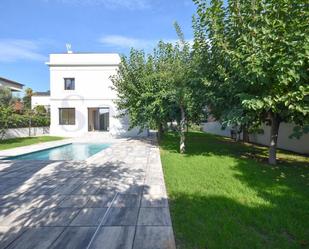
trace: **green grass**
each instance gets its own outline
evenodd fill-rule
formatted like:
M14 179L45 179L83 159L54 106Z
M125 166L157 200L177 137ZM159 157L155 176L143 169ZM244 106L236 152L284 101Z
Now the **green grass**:
M20 138L16 138L4 140L0 140L0 150L10 149L13 148L30 145L45 142L54 141L63 139L62 137L50 136L39 136L37 137L32 137Z
M187 155L178 154L178 136L172 133L166 134L160 144L161 150L161 155L170 203L173 226L176 238L177 248L220 249L262 248L277 249L297 248L309 248L309 158L284 151L279 151L279 164L275 166L270 166L265 163L267 156L267 148L253 145L237 143L229 139L198 132L189 132L187 136Z

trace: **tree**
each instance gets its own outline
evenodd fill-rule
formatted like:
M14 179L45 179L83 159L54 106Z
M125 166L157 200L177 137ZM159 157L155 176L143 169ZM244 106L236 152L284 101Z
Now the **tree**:
M0 87L0 106L8 106L12 103L13 99L11 91L8 87Z
M228 122L235 122L248 127L254 127L257 123L265 122L271 124L271 131L269 149L269 164L276 164L276 151L279 128L281 122L293 122L302 126L308 124L309 102L308 69L309 41L308 22L309 14L308 7L301 0L278 0L258 1L230 0L225 8L222 0L211 0L210 7L206 7L206 0L196 0L198 7L198 28L196 32L198 38L201 30L204 37L208 37L211 45L202 51L208 63L204 81L207 89L209 104L214 115ZM200 39L196 38L197 48L201 43Z
M47 114L46 107L45 109L44 105L38 105L36 106L35 106L34 110L37 115L46 115Z
M7 130L10 126L12 122L12 118L13 112L12 108L9 106L0 105L0 139L2 140L4 137L7 131Z
M179 40L176 44L160 41L154 49L153 53L146 56L144 52L132 49L129 57L123 56L119 69L118 74L112 78L114 88L117 92L119 98L117 102L118 108L123 110L123 115L130 115L131 127L138 126L143 128L150 127L156 127L160 138L168 122L177 121L180 138L180 152L185 153L185 134L186 128L189 122L199 122L203 115L204 102L202 82L199 78L195 77L195 72L196 68L194 66L195 60L189 44L185 41L184 36L178 24L175 22L175 27Z
M30 110L31 108L31 98L33 95L33 90L30 88L26 88L25 90L25 94L23 98L24 109L26 110Z

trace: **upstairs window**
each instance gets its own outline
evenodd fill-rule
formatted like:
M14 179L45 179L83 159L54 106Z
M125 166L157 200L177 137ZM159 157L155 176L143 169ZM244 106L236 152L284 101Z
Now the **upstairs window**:
M75 90L75 78L64 78L64 89L67 90Z
M62 125L75 125L75 108L59 108L59 124Z

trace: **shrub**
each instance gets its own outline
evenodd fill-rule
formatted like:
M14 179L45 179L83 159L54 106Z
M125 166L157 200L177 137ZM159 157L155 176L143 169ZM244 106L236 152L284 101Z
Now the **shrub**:
M46 116L36 115L31 116L29 115L12 114L8 127L9 128L25 128L30 126L32 127L36 127L49 126L50 124L50 118ZM31 119L31 123L30 125L30 121Z

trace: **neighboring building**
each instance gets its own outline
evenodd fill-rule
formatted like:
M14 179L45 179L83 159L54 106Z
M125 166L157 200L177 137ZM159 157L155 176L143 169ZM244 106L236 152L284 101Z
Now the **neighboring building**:
M80 136L90 132L106 132L116 136L124 136L138 135L139 128L128 131L129 123L128 118L120 118L116 117L119 113L114 102L117 97L117 93L111 89L112 83L110 77L116 74L120 61L120 57L118 54L74 53L66 54L51 54L49 62L45 63L50 67L50 105L51 121L50 132L52 135L71 136Z
M46 91L48 92L35 92L31 98L31 108L33 109L37 106L44 106L47 112L51 111L50 110L50 91Z
M15 81L10 80L2 77L0 77L0 87L7 87L13 92L18 92L22 91L24 85Z

